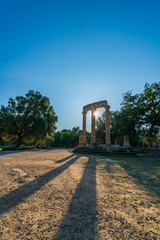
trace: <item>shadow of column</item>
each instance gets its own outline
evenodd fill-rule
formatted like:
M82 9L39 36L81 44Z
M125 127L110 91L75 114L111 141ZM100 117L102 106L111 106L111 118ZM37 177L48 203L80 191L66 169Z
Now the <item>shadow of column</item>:
M72 154L70 155L65 158L59 160L54 163L60 163L64 162L69 159L72 159L70 158L77 156L74 154Z
M5 195L0 198L0 215L1 215L6 212L19 203L41 188L43 186L53 179L61 173L72 165L75 161L79 159L79 156L74 155L76 156L59 167L48 172L44 174L32 181L24 185L17 189L16 189ZM73 157L72 155L69 157ZM67 159L69 158L65 158L65 160Z
M96 229L95 231L96 223L96 159L94 158L89 158L84 171L81 181L78 186L72 199L65 217L64 218L60 226L57 234L53 238L53 239L58 240L63 239L68 240L77 239L75 240L81 239L94 240L96 237Z

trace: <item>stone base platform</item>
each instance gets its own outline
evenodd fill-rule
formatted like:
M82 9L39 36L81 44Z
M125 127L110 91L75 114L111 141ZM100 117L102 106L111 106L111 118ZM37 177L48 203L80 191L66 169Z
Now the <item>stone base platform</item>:
M111 154L128 155L136 155L137 153L137 151L130 147L123 147L116 145L102 145L98 146L94 145L96 146L90 145L79 145L72 151L75 152L80 153L99 154Z

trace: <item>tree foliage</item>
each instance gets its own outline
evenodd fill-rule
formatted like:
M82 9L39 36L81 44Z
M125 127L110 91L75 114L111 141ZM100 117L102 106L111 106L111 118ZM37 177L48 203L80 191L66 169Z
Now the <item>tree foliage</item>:
M152 85L146 83L144 89L144 90L141 94L132 95L132 92L128 92L124 94L123 98L122 107L122 111L129 115L129 116L135 124L135 128L142 130L144 135L148 135L146 136L151 137L155 136L158 130L159 124L158 113L159 115L159 108L160 88L160 83L156 83L150 84Z
M123 96L123 100L121 104L121 109L118 111L114 111L110 113L110 117L111 139L112 143L114 143L117 137L123 137L123 135L129 135L131 145L137 145L140 140L146 143L151 144L156 136L160 124L159 119L160 109L159 111L160 87L160 83L156 83L150 84L152 85L146 83L144 87L144 91L142 93L133 95L131 91L126 92ZM97 133L103 137L105 133L105 116L103 115L96 123L97 129Z
M55 129L56 129L55 124L57 121L57 116L56 116L53 108L50 104L49 98L41 95L41 93L37 91L29 90L25 96L18 96L14 99L10 98L6 107L2 105L0 111L0 131L2 136L8 136L17 138L17 146L21 145L22 139L33 138L38 141L38 140L51 137Z
M96 122L96 138L99 138L103 140L104 143L105 141L105 114L102 114L102 117L98 117L98 120Z
M63 129L65 130L55 132L54 136L54 140L53 144L54 146L69 147L73 147L78 145L79 139L79 134L80 130L79 127L75 127L73 128L72 129L72 130Z

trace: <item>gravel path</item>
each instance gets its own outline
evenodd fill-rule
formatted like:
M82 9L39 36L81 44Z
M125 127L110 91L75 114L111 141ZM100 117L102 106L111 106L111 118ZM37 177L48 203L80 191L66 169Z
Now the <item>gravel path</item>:
M160 239L160 199L143 188L138 183L121 165L120 162L107 158L97 156L74 154L67 150L61 149L55 150L43 150L11 152L0 152L0 234L0 239L27 239L31 240L38 239L86 240L103 239ZM113 167L118 169L118 171L113 171Z

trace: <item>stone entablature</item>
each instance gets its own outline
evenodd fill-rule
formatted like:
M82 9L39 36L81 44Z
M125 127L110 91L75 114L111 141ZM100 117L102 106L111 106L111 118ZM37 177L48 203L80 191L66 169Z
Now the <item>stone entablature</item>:
M97 108L105 108L106 112L106 119L105 126L106 136L105 143L108 145L110 145L110 130L109 115L109 111L110 107L107 102L106 100L103 101L95 102L84 106L83 109L83 130L81 134L80 135L79 144L81 145L85 145L86 143L86 115L88 111L91 111L91 143L92 145L96 144L96 140L95 125L95 112Z
M103 101L95 102L84 106L83 109L83 111L89 111L95 109L96 110L98 108L104 108L102 107L106 108L107 106L111 107L107 104L107 101L105 100Z

